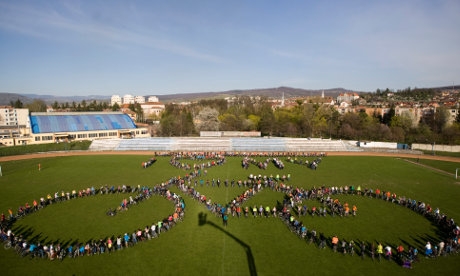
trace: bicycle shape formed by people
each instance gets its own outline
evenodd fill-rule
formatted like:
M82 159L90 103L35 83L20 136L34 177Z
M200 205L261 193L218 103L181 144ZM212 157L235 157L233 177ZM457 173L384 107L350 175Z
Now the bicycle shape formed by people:
M78 192L56 193L54 198L49 195L30 206L20 207L15 215L10 208L8 220L2 213L0 237L6 249L14 247L20 256L40 257L52 260L70 257L108 253L135 245L139 242L159 237L160 233L168 231L178 222L182 221L185 214L185 202L181 196L170 191L170 186L177 186L182 193L205 205L211 213L222 218L224 226L227 227L229 217L267 217L275 217L284 221L290 231L309 244L316 244L318 248L323 249L330 246L333 251L353 255L358 249L360 258L367 256L381 260L382 256L388 260L395 260L404 267L412 268L412 263L418 259L418 249L411 245L406 252L402 244L395 248L388 245L362 242L356 245L353 240L340 240L337 236L327 237L313 229L308 229L300 219L304 216L337 216L344 217L357 215L357 208L354 204L351 209L347 202L342 204L335 196L352 194L380 199L406 207L424 216L438 225L439 229L445 232L448 239L433 246L428 241L423 251L426 257L433 257L450 254L459 251L460 227L455 224L454 220L423 202L399 196L390 192L350 186L340 187L322 187L307 189L284 184L290 179L261 175L250 175L247 180L237 180L238 186L249 188L226 204L215 203L197 190L197 181L192 185L192 180L201 176L200 169L225 164L225 156L222 154L198 159L217 158L218 162L205 162L183 177L173 177L164 183L156 185L152 188L139 186L134 188L124 186L116 188L102 187L98 190L90 188ZM59 201L98 194L119 193L130 193L129 200L125 199L120 205L108 211L107 215L115 215L117 211L127 211L131 205L140 203L154 195L159 195L174 203L175 212L148 227L139 227L136 231L113 236L105 240L98 239L85 243L71 244L65 247L58 244L42 245L33 241L29 243L25 237L15 235L11 230L13 224L18 219ZM283 203L273 206L256 206L250 208L247 204L243 209L243 204L265 189L269 189L286 194ZM309 209L305 202L318 202ZM232 179L232 188L236 182ZM183 166L176 166L181 170Z

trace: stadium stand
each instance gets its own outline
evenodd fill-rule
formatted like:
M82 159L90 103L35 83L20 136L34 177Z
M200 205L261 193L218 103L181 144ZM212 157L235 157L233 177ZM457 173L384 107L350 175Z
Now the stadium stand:
M249 138L235 137L231 138L221 137L154 137L152 138L118 139L102 140L94 140L90 147L90 150L97 151L111 150L124 151L184 151L221 151L244 152L280 152L284 151L293 152L320 152L343 151L348 151L352 148L351 145L346 145L342 140L316 139L294 138L281 138L277 137L265 138Z

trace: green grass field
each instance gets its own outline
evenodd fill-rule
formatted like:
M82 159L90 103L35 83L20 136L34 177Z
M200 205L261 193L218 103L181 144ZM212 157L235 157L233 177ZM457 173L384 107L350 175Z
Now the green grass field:
M2 275L28 275L32 274L61 275L156 275L336 275L345 273L351 275L455 275L460 268L460 255L453 255L430 259L420 256L420 262L414 263L412 270L403 268L393 261L374 261L369 257L363 258L334 252L329 248L322 250L293 234L279 218L230 218L227 227L203 205L183 194L175 186L170 189L182 196L187 204L184 220L160 237L114 253L52 261L18 256L13 250L0 248L0 264ZM292 174L287 185L308 188L323 186L349 186L386 190L429 203L457 221L460 219L460 183L454 177L395 157L330 157L325 157L316 171L284 161L286 167L283 171L270 164L267 170L261 170L252 165L247 170L241 169L241 157L229 157L224 165L210 168L205 179L247 179L249 174L260 175ZM173 176L184 176L187 171L171 167L168 157L159 157L157 162L147 169L141 168L141 162L148 160L148 155L102 155L98 156L74 156L4 162L0 163L3 175L0 179L0 211L6 214L7 210L56 192L76 190L109 185L153 186L165 182ZM64 244L103 238L142 228L167 216L175 210L173 204L162 197L155 196L114 217L107 216L105 212L119 204L126 194L113 194L86 197L54 204L14 223L14 231L35 240L47 243L58 240ZM341 195L336 197L358 207L358 215L354 217L299 217L309 230L313 229L330 237L337 234L340 239L388 244L394 247L401 243L418 247L421 254L427 240L437 244L442 234L437 227L424 217L404 207L378 199L354 195ZM247 189L236 187L202 187L198 184L197 190L215 202L226 204ZM284 198L284 194L265 189L244 203L244 206L274 206ZM424 164L454 173L460 163L419 160ZM318 200L304 201L308 207L319 206ZM190 165L195 162L186 160Z

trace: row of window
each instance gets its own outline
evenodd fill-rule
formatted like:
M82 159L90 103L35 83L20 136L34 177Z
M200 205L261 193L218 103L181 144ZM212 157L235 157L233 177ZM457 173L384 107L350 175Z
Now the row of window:
M66 136L70 139L74 139L76 138L81 139L90 138L113 137L117 137L119 133L115 132L102 132L100 133L91 133L73 134ZM53 140L53 136L51 135L44 135L42 136L35 136L35 141L48 141ZM144 134L148 133L146 131L142 131L143 135ZM139 133L139 130L135 132Z

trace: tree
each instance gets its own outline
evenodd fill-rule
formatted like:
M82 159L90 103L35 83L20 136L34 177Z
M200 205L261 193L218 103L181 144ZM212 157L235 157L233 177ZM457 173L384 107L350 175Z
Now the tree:
M186 136L194 134L195 128L192 115L190 111L185 107L181 107L174 104L169 104L165 106L165 110L162 114L160 122L161 130L162 135L171 136Z
M173 115L166 115L162 116L160 123L161 129L161 134L164 136L170 137L174 135L175 124L174 126L175 119Z
M314 131L313 118L315 114L315 108L313 104L307 104L302 106L300 119L298 123L300 128L300 132L302 136L307 137L312 137Z
M254 130L258 129L261 117L253 114L250 114L248 117L248 121L250 121L250 124L249 122L247 123L248 127L250 130Z
M460 124L455 123L451 125L444 128L442 132L442 142L451 145L455 145L460 143Z
M382 122L384 124L390 126L390 123L392 119L395 115L395 110L394 105L391 105L391 106L388 112L383 115Z
M111 109L113 111L119 111L120 109L120 105L119 107L118 103L115 102L112 106Z
M273 111L270 106L267 104L262 107L261 112L259 124L259 130L260 130L262 134L272 136L275 129L275 117Z
M228 105L227 101L224 99L214 99L210 100L200 100L197 105L201 107L209 107L218 110L219 113L223 113L227 111Z
M396 116L392 117L390 124L389 123L390 127L399 127L403 129L405 131L403 132L408 132L413 125L412 116L410 112L408 111L404 111L400 116Z
M23 108L24 105L18 98L15 102L11 101L10 104L12 107L17 108Z
M144 120L144 113L142 108L140 104L138 103L134 103L136 104L130 104L129 106L130 110L131 110L136 113L137 122L143 122Z
M47 106L45 102L43 100L39 99L35 99L32 103L26 105L30 112L46 112L47 108Z
M238 117L233 114L226 113L224 114L219 116L220 125L220 129L222 130L229 131L237 131L241 130L242 126L242 122Z
M59 103L56 101L54 101L54 102L51 106L54 110L58 110L59 108Z
M449 117L449 115L448 110L444 107L440 107L438 108L433 108L429 111L431 112L427 112L422 116L421 121L421 123L428 125L431 129L433 133L437 134L441 133L443 129L446 125L448 121Z
M197 131L218 131L219 129L219 118L218 120L219 113L217 109L209 107L205 107L200 111L196 117L197 124L196 125Z

